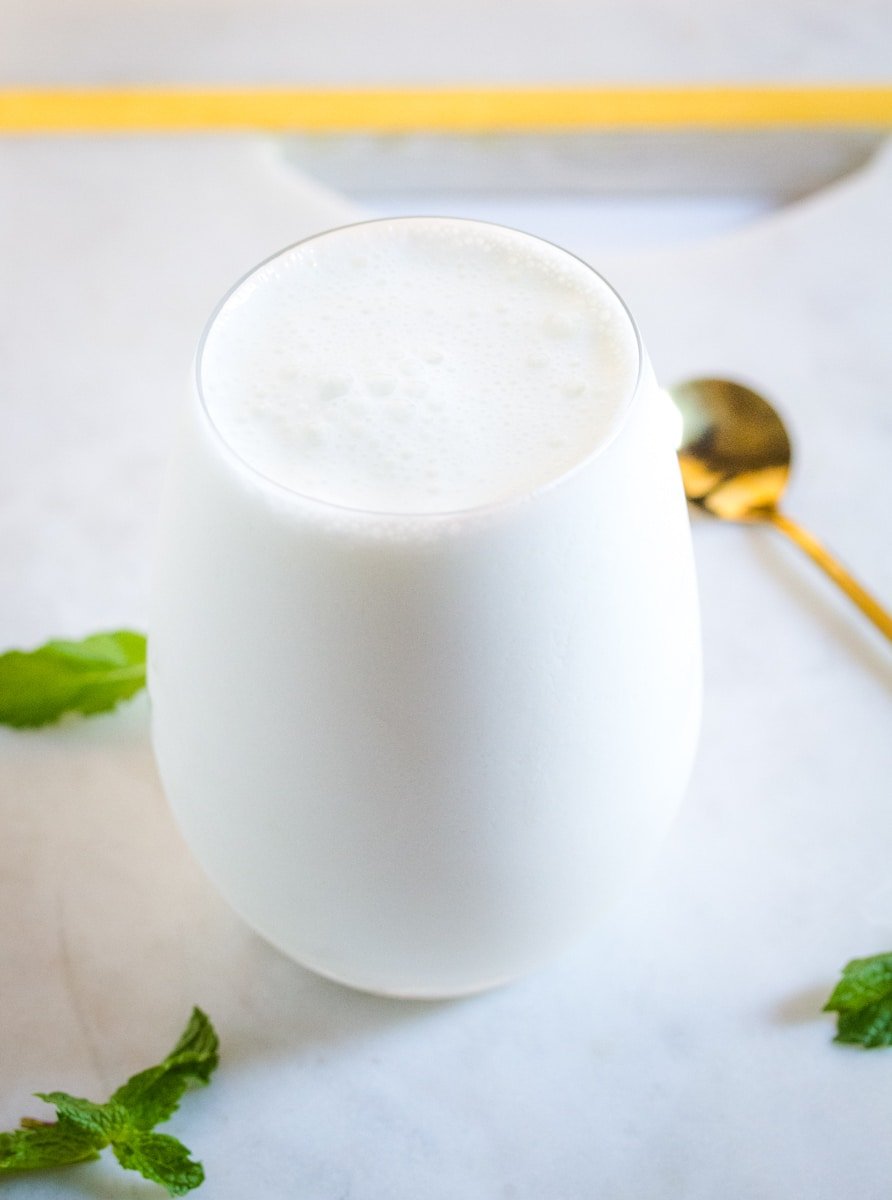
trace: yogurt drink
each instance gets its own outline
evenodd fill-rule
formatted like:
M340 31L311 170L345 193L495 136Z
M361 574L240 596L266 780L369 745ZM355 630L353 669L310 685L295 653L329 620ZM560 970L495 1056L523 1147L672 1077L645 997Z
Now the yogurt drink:
M199 348L196 391L183 423L165 491L149 646L154 742L163 782L185 837L212 880L254 928L298 961L327 976L374 992L441 997L481 989L522 974L583 934L657 847L684 790L695 744L700 698L698 623L688 524L668 421L633 322L616 294L587 265L546 242L502 227L451 219L411 218L370 222L320 235L280 253L239 283L216 309Z
M499 227L430 220L369 222L301 244L260 268L221 308L201 350L201 384L207 411L222 438L249 466L285 488L337 506L371 512L429 514L467 510L520 497L568 471L605 439L618 412L635 388L639 354L634 331L616 295L587 266L540 241Z

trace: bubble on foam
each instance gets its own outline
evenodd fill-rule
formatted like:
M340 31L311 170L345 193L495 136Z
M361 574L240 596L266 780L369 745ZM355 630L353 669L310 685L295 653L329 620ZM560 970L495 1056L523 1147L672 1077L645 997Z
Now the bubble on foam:
M317 393L320 400L324 402L334 400L347 394L351 390L352 381L349 376L336 374L321 378L318 382Z
M389 395L394 392L397 386L397 379L391 375L372 375L366 378L366 387L372 395L381 397Z
M586 388L585 381L580 378L568 378L561 383L561 388L563 395L569 398L578 397L584 393Z
M553 338L562 339L570 338L578 329L578 321L573 315L567 312L552 312L547 315L543 322L543 327L546 333Z
M329 434L329 427L322 421L310 421L295 428L295 443L305 449L315 449L323 446Z
M410 420L412 413L411 409L407 403L396 401L390 401L384 410L385 416L391 420L396 422L405 423Z

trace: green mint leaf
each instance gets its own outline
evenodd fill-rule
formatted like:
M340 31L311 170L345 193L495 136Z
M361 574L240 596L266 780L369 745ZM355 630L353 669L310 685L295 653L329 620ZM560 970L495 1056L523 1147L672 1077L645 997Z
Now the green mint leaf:
M120 1164L127 1169L136 1170L146 1178L163 1186L171 1196L181 1196L200 1185L204 1179L204 1172L201 1164L191 1159L187 1148L175 1138L168 1135L136 1131L131 1135L113 1144L113 1150Z
M121 1166L141 1172L146 1178L165 1187L171 1196L180 1196L200 1185L205 1177L201 1164L191 1159L188 1149L173 1137L152 1132L153 1126L173 1114L185 1089L191 1084L207 1084L219 1060L219 1040L207 1016L195 1007L186 1028L171 1052L161 1063L130 1078L104 1105L60 1091L38 1094L39 1098L56 1106L58 1121L50 1123L24 1118L20 1130L0 1134L0 1172L60 1166L97 1158L100 1150L110 1145Z
M47 1125L29 1121L25 1127L10 1133L0 1133L0 1171L18 1171L67 1165L98 1158L101 1145L97 1145L92 1135L81 1128L65 1120Z
M40 726L55 721L68 712L90 714L109 710L145 687L146 638L142 635L128 630L91 635L79 642L53 640L31 652L12 650L0 656L0 723L20 728Z
M219 1039L208 1018L202 1010L195 1007L183 1033L163 1065L167 1067L181 1069L192 1080L206 1084L219 1063Z
M129 1122L133 1128L147 1130L168 1119L177 1108L182 1095L190 1084L206 1085L219 1060L219 1040L206 1014L196 1007L185 1030L173 1050L161 1064L135 1075L113 1094L112 1102L126 1110Z
M844 967L841 979L823 1009L838 1014L836 1041L872 1048L892 1045L892 952L852 961Z
M110 1141L115 1131L126 1124L126 1113L113 1103L101 1104L73 1096L65 1092L58 1091L50 1093L34 1093L37 1097L56 1107L59 1118L80 1129L105 1145Z
M179 1108L179 1103L189 1084L188 1077L155 1066L134 1076L114 1094L114 1098L127 1114L129 1128L139 1130L149 1130L168 1119Z

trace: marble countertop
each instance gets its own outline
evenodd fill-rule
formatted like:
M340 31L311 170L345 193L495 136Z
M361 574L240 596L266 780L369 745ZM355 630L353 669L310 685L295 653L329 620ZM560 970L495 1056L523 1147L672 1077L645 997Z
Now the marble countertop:
M7 84L106 84L144 82L356 84L476 83L712 83L719 81L782 83L880 82L888 78L892 14L884 0L751 0L745 5L731 0L546 0L378 0L373 4L347 0L201 0L131 0L121 6L90 0L74 5L54 0L0 0L0 78Z
M144 696L110 715L38 732L0 731L0 1128L42 1109L30 1093L58 1087L97 1099L170 1048L196 1002L210 1014L222 1035L223 1063L211 1088L188 1098L170 1126L206 1165L206 1200L417 1200L792 1200L881 1199L892 1189L892 1055L837 1046L822 1005L847 959L892 949L891 655L885 643L813 568L769 530L730 527L694 520L704 631L706 702L701 748L688 796L665 850L648 878L575 951L525 980L475 999L416 1004L368 997L320 980L276 953L240 923L206 882L177 835L151 761ZM153 530L163 469L197 334L228 283L282 244L359 215L354 204L301 174L275 139L211 137L0 140L0 559L5 565L0 614L4 647L122 626L144 627ZM746 213L733 228L620 250L578 218L566 243L615 283L635 314L661 379L720 372L763 386L789 417L797 443L787 509L825 539L887 603L892 602L889 514L892 510L892 296L883 259L892 235L892 147L883 147L864 167L793 204ZM753 51L738 53L736 78L871 78L878 75L885 7L862 0L843 12L834 4L748 8ZM36 82L132 79L158 61L173 19L165 6L132 5L131 41L114 75L125 24L64 64L69 17L45 0L24 7L5 4L15 37L0 43L5 78ZM705 2L670 20L663 6L635 0L637 18L649 17L640 77L696 79L694 49L723 41ZM609 68L611 37L633 46L631 14L583 59L511 39L493 54L491 78L588 76L629 77ZM17 1178L4 1185L17 1200L121 1200L162 1194L104 1160L60 1174ZM232 62L245 11L223 2L194 59L198 80ZM306 5L310 45L330 44L345 5ZM483 41L468 37L467 79L482 75ZM407 39L425 7L392 4ZM165 57L169 78L186 76L185 49ZM345 59L317 67L314 80L342 79ZM793 15L813 28L796 60ZM656 62L659 28L680 47ZM287 52L269 38L266 78ZM285 4L263 3L271 22L286 22ZM560 3L571 26L585 7ZM773 50L758 17L774 21Z

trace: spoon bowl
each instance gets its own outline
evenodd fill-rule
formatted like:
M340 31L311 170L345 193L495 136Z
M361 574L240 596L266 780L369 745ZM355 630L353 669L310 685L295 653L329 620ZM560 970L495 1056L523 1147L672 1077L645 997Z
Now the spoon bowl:
M683 421L678 457L687 499L720 518L740 522L762 522L772 524L808 554L888 638L892 641L892 617L814 536L778 509L787 484L792 458L790 441L785 425L774 407L762 396L742 384L725 379L699 378L675 385L668 392Z
M762 519L764 510L776 507L786 487L791 464L791 445L784 423L774 408L758 393L736 382L718 379L696 379L678 385L669 392L682 418L682 440L678 453L686 494L689 499L718 516L739 521Z

